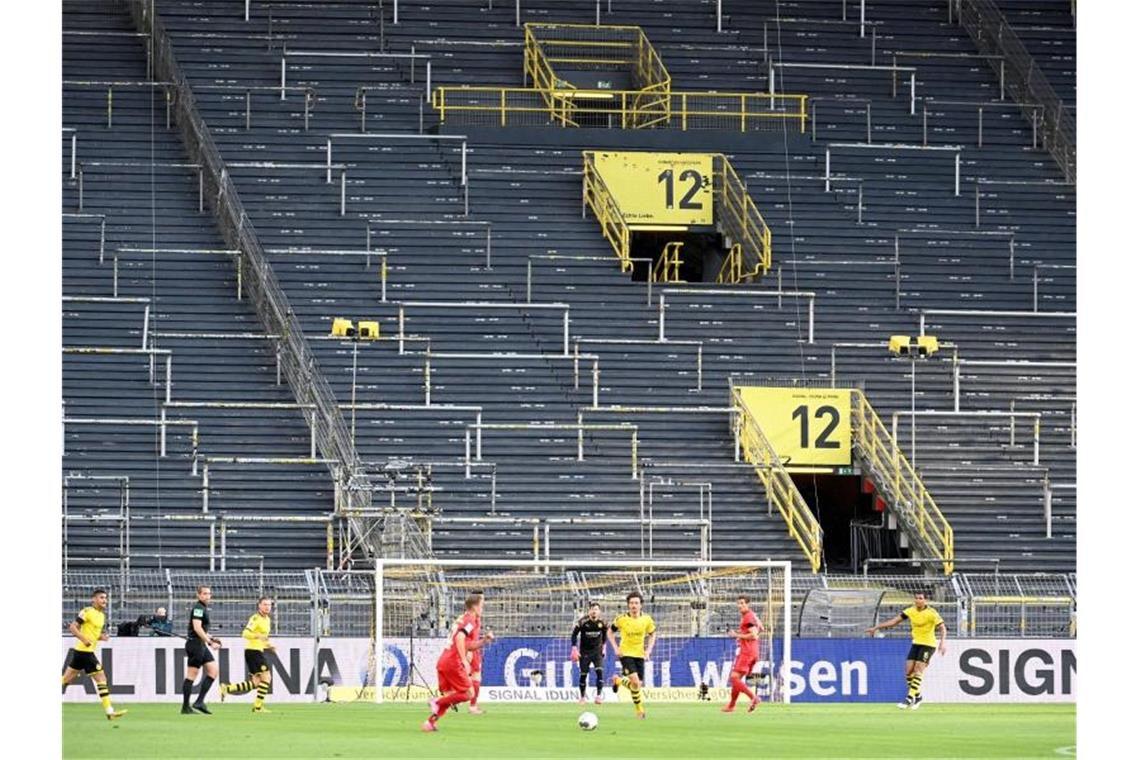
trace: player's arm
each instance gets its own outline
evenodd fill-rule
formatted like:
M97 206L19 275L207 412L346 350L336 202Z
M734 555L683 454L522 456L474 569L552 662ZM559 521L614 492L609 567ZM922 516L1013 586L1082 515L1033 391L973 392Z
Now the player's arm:
M220 646L220 640L212 637L204 630L200 619L196 618L192 620L192 628L196 636L206 645L215 647Z
M79 627L84 621L81 613L69 625L69 631L83 646L91 646L93 642L86 639L82 634Z
M571 643L570 658L572 662L578 662L580 658L578 647L578 641L581 628L581 620L575 624L570 637Z
M646 634L645 641L645 659L650 659L654 645L656 640L654 631Z
M749 630L745 633L736 632L736 638L743 640L756 640L760 638L761 631L759 622L749 623L747 627Z
M619 647L616 638L614 634L619 630L617 626L616 620L607 627L607 639L614 652L615 657L619 656Z
M905 619L904 615L900 614L888 621L883 622L865 630L868 635L872 635L879 630L893 627L902 623Z
M461 629L455 633L454 641L460 661L468 672L470 672L470 663L468 656L467 635L465 630Z
M939 645L938 650L941 655L945 655L946 651L946 643L947 627L944 622L939 622L937 627L939 635Z

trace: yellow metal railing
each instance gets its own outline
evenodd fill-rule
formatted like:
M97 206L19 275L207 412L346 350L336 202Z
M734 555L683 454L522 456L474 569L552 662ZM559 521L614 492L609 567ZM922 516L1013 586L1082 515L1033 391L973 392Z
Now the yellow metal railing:
M737 411L735 416L742 454L747 462L752 465L765 490L769 503L775 506L787 523L790 536L798 543L808 560L813 573L818 572L822 564L823 550L823 536L821 527L797 488L773 447L762 431L758 422L748 410L741 397L739 389L732 387L732 402Z
M852 390L852 434L854 447L874 475L875 484L882 491L893 510L917 538L921 549L933 558L941 559L944 573L948 575L954 571L954 545L953 530L891 434L861 390Z
M627 129L657 127L687 130L715 129L744 132L755 131L779 131L788 120L803 133L806 128L808 95L804 94L768 94L718 91L697 92L634 90L580 89L558 79L558 86L512 87L439 87L432 92L432 108L438 112L441 124L450 121L458 125L541 126L553 123L567 127L581 126L589 118L591 125ZM542 83L554 76L553 72L540 65L538 70Z
M684 244L684 241L674 241L666 244L653 270L652 277L653 282L677 283L682 282L680 278L680 268L681 264L680 251Z
M603 235L613 248L621 263L621 269L624 273L632 270L633 264L630 260L630 248L631 232L617 203L594 164L594 156L592 151L584 151L583 184L583 203L591 209L599 222Z
M743 262L742 247L740 243L735 243L731 247L725 258L717 277L717 283L721 284L732 283L738 283L743 279L742 275L743 271Z
M748 193L747 189L725 156L720 153L713 156L714 187L716 222L730 244L740 244L742 249L739 268L730 282L752 281L768 272L772 262L772 238L771 231Z

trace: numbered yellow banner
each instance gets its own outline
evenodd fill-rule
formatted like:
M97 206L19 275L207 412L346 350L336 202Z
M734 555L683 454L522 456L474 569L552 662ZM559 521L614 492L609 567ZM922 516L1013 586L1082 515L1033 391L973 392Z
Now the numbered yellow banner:
M713 221L713 159L711 154L692 153L614 152L594 152L595 165L621 210L626 223L634 224L711 225Z
M741 397L750 414L757 420L762 431L786 466L850 466L852 461L851 446L851 391L846 389L759 387L741 387Z

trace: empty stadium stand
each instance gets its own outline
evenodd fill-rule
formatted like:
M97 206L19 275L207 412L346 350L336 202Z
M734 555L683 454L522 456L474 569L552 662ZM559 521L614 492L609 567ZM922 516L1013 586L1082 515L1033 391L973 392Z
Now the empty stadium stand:
M430 92L440 86L519 87L523 37L512 4L441 0L400 3L398 24L390 2L253 2L248 22L239 3L161 0L154 6L209 132L322 379L340 404L358 457L373 476L372 509L389 498L380 481L431 474L390 504L415 512L437 556L768 557L808 564L750 468L733 451L729 381L858 387L867 394L954 528L956 570L1065 573L1076 569L1075 187L1043 148L1038 126L1005 98L998 75L940 2L870 2L862 25L853 4L728 0L718 33L714 2L599 3L602 24L641 25L680 89L808 93L811 116L803 133L791 121L775 131L507 127L439 120ZM148 83L149 47L120 4L67 2L64 15L64 128L76 130L79 164L72 176L70 131L63 134L66 547L72 566L117 567L124 519L119 482L86 477L130 478L131 566L205 567L310 568L348 560L336 508L335 464L319 452L308 411L279 376L279 345L239 286L241 257L228 250L168 109L174 88ZM696 150L728 154L772 231L773 268L761 281L727 289L714 283L652 283L626 275L582 203L582 150ZM1000 4L1063 98L1075 107L1075 44L1061 8L1027 16ZM519 22L582 23L596 3L523 0ZM889 356L887 335L933 334L950 347L914 363ZM335 318L379 321L381 339L356 341L329 335ZM863 569L845 534L828 542L827 571ZM164 412L166 454L158 455Z

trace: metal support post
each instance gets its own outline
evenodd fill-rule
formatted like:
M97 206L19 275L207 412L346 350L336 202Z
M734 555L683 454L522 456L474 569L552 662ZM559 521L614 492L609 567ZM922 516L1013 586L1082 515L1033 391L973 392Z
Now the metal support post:
M118 255L116 254L113 258L113 278L112 297L117 298L118 296Z
M825 192L830 192L830 179L831 157L830 146L825 151Z
M808 300L809 320L808 331L808 344L814 344L814 327L815 305L815 299L813 294Z
M871 64L873 67L876 63L877 27L872 27L871 48Z
M245 100L245 130L249 131L251 127L251 101L252 95L250 90L247 90Z
M304 129L307 133L309 129L310 112L312 96L312 92L310 90L306 90L304 100Z
M1039 274L1037 267L1034 267L1033 272L1033 279L1032 283L1033 293L1033 311L1038 312L1038 296Z
M595 5L595 25L600 27L600 0L596 0ZM718 0L718 12L719 8L720 0Z
M198 173L198 209L199 213L204 213L204 172L202 168L199 168Z
M954 184L954 193L955 197L960 197L960 152L956 152L955 155Z
M70 163L70 179L76 179L77 142L77 133L72 131L70 143L71 150Z
M245 10L244 19L247 23L250 19L250 10L251 0L245 0Z
M953 386L954 412L960 412L960 369L959 358L956 349L952 361Z
M310 458L316 458L316 449L317 451L316 440L317 412L315 409L310 411Z
M722 32L722 0L717 0L716 5L716 9L717 31L718 33Z
M1045 538L1052 539L1052 490L1046 478L1044 486L1044 495L1043 493L1044 502Z
M1009 259L1010 264L1009 268L1010 272L1010 281L1012 282L1015 277L1015 247L1016 243L1015 239L1012 235L1010 238L1009 245L1010 254Z
M915 72L912 71L909 78L910 88L910 115L916 115L916 95Z
M857 218L857 223L861 225L863 222L863 184L861 180L858 186L858 195Z
M895 290L896 310L901 309L901 263L899 245L899 238L897 232L895 236L894 247L895 256L894 260L895 282Z
M516 27L519 27L521 24L520 0L515 0L515 21Z
M860 37L861 39L865 37L865 0L860 0Z
M491 228L489 224L486 229L486 243L485 247L486 251L486 256L485 269L489 270L492 269L491 258Z
M563 356L569 356L570 336L570 312L568 306L563 313L563 329L564 346Z
M342 168L341 172L340 193L340 216L345 216L346 212L346 178L347 170Z
M658 307L658 338L659 342L665 342L665 298L664 294L659 294Z
M1003 59L999 61L999 100L1005 101L1005 60Z
M980 184L976 182L975 185L975 228L980 228Z
M84 198L83 167L80 163L78 170L78 209L81 213L84 208Z
M468 184L467 163L467 141L463 140L461 144L461 183L464 187Z
M597 408L599 403L599 394L600 374L599 361L596 357L593 362L592 372L593 390L593 394L592 398L593 408Z
M361 115L360 130L362 134L367 132L366 120L367 116L367 92L361 92Z
M872 115L870 102L868 102L866 108L866 141L868 144L872 143Z
M109 130L112 126L113 100L113 88L108 86L107 95L107 127Z
M978 148L983 148L983 118L984 108L979 106L978 111L977 143Z
M812 142L815 142L817 138L816 133L816 111L817 101L813 98L811 105L812 138Z
M332 144L331 137L326 137L326 183L331 185L332 157Z
M281 59L280 70L280 89L281 87L280 98L282 101L286 99L286 57L283 55Z
M393 0L393 24L399 24L398 16L399 0Z

